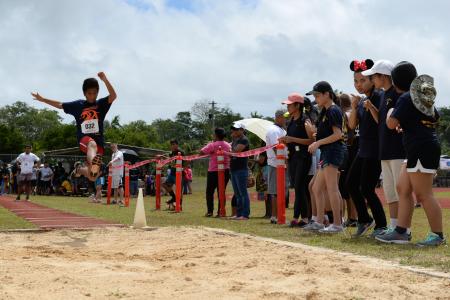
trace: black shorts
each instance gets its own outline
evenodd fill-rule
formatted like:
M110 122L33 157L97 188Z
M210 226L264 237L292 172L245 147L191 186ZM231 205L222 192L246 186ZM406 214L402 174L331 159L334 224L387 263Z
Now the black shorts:
M410 173L420 172L423 173L430 173L434 174L439 167L441 151L441 148L438 142L430 142L432 143L423 144L412 148L407 150L407 171Z
M331 144L328 144L320 147L321 152L320 161L321 167L324 168L328 166L332 166L338 169L339 169L344 162L345 156L345 145L341 143L335 143Z

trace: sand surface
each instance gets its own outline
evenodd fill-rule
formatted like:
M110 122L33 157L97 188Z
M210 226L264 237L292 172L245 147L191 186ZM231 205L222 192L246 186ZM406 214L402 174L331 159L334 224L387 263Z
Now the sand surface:
M418 274L376 259L368 259L307 247L275 243L257 238L199 228L161 228L150 231L113 228L88 231L73 231L65 230L42 233L0 233L0 299L247 299L450 299L450 279Z

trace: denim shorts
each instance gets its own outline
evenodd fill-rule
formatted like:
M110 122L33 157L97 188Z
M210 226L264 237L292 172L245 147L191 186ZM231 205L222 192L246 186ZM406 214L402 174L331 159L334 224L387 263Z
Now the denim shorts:
M340 168L342 165L344 161L345 157L345 145L339 142L338 142L330 144L326 145L325 145L320 148L321 152L320 160L320 164L322 169L328 166L331 166L336 168Z

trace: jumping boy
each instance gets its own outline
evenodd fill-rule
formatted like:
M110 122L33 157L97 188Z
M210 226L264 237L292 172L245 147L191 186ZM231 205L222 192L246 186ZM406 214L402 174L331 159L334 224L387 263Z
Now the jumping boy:
M99 72L98 77L104 82L109 93L109 96L97 100L99 89L99 85L97 79L91 78L84 80L82 88L86 100L78 100L63 103L59 101L47 99L36 93L31 93L34 99L59 109L63 109L66 114L72 115L75 119L77 126L77 138L82 152L87 154L87 166L78 168L76 172L86 177L91 181L95 181L100 174L100 171L104 149L103 123L106 115L117 96L112 86L103 72Z

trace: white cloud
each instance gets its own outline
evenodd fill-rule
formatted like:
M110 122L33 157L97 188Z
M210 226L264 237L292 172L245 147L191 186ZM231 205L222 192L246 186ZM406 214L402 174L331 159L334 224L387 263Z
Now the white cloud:
M295 0L235 1L193 0L189 7L177 7L175 3L161 0L126 0L36 1L0 1L0 55L2 63L0 70L0 106L19 100L25 100L40 108L43 104L31 102L30 91L36 90L48 97L67 101L82 97L81 84L84 78L94 76L99 69L106 71L120 96L108 116L119 115L123 121L142 119L149 121L159 117L173 117L177 111L189 109L194 102L203 98L212 98L222 105L228 104L233 110L247 116L252 110L269 115L280 106L278 101L292 91L305 92L318 80L327 80L337 89L353 92L352 75L348 68L349 62L356 58L385 58L394 61L409 60L415 63L420 73L429 73L435 77L438 90L438 105L450 105L450 73L445 66L449 45L445 13L450 7L445 1L434 1L433 9L423 8L420 1L299 1Z

